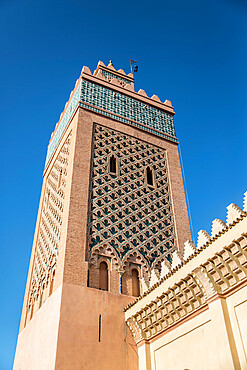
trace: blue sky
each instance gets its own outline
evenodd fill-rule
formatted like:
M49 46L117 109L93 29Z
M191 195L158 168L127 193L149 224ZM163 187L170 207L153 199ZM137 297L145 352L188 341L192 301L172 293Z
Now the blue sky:
M233 202L242 207L243 194L247 189L246 153L247 91L247 49L247 26L246 22L247 6L245 0L194 0L154 1L141 0L120 2L112 1L60 1L2 0L0 6L0 43L1 47L0 68L1 85L0 94L1 108L0 112L2 137L1 148L1 203L0 242L1 248L0 269L1 297L0 370L12 367L33 236L42 181L42 175L48 141L83 65L89 66L93 72L99 59L107 64L111 58L115 66L129 72L129 59L136 59L139 63L139 70L136 76L136 90L143 88L149 96L156 94L163 100L170 99L175 107L175 127L181 146L195 237L200 228L210 232L212 219L219 218L225 220L226 206Z

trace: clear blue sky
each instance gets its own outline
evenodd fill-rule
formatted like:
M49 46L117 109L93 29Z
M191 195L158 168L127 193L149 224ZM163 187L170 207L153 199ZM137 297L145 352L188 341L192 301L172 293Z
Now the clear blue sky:
M1 87L0 91L1 111L1 202L0 243L1 247L0 270L1 301L0 310L0 370L11 369L17 336L28 267L42 181L42 174L48 141L83 65L89 66L93 72L99 59L106 63L111 59L117 69L122 68L129 73L129 59L136 59L139 63L139 71L136 76L136 90L143 88L150 97L155 93L163 100L170 99L175 107L175 127L181 145L195 236L201 228L210 232L212 219L217 218L225 219L225 207L233 202L241 206L243 194L247 189L246 153L247 91L247 49L247 3L243 0L165 0L153 2L142 0L119 2L115 1L49 0L2 0L0 6L0 36L1 54L0 61Z

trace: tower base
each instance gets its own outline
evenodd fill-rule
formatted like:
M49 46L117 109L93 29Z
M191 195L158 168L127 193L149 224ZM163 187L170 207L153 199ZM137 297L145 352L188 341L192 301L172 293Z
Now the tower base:
M51 369L97 369L138 370L138 351L133 338L125 322L123 308L134 298L126 296L70 284L64 284L59 286L43 305L24 329L19 334L14 365L14 369L46 370Z

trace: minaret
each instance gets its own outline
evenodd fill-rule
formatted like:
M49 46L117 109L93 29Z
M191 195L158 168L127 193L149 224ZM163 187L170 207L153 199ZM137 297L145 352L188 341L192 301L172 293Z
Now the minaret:
M124 322L123 308L137 296L142 294L141 278L149 277L152 269L160 269L163 260L171 261L172 251L182 248L184 242L191 237L178 152L178 140L175 134L173 118L174 111L170 101L161 102L156 94L149 98L143 89L135 92L133 75L115 69L112 63L106 66L100 61L93 75L88 67L84 67L50 139L43 177L43 184L24 301L14 367L16 369L138 369L138 359L133 339Z

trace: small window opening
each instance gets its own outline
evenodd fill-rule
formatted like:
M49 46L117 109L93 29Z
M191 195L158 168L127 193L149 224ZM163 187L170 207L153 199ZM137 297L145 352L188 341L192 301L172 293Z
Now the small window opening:
M31 307L30 320L31 320L33 316L34 306L34 302Z
M60 169L58 179L58 189L62 188L61 187L62 177L62 169Z
M87 287L89 287L89 275L90 273L88 268L87 277Z
M147 167L146 173L147 177L147 184L152 186L154 185L153 182L153 171L149 168L151 167Z
M99 289L102 290L108 291L108 267L106 262L102 262L100 263L99 274Z
M40 294L39 309L42 305L43 301L43 295L45 287L45 284L43 284L42 289L40 293Z
M101 315L99 315L99 336L98 341L101 342Z
M110 158L110 171L111 173L115 173L116 175L117 169L116 158L112 155Z
M140 289L139 278L139 274L137 269L133 269L132 272L132 295L136 297L138 297L140 294Z
M52 276L50 283L49 296L53 293L54 280L55 276L55 271L53 271Z
M45 204L45 209L46 211L49 207L50 192L50 191L49 189L47 192L47 196Z

